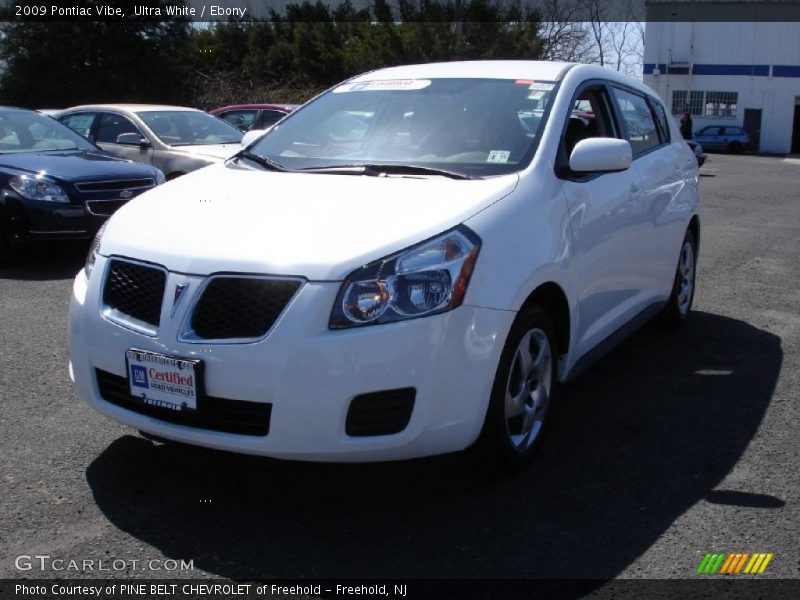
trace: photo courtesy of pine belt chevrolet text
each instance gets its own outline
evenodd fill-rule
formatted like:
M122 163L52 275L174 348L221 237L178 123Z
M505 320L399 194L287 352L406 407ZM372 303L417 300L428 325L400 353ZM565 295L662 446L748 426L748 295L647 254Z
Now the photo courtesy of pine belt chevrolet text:
M561 387L634 329L653 318L666 328L682 326L691 312L700 239L698 161L655 93L641 82L600 66L528 61L473 61L392 67L349 78L289 114L268 130L249 129L241 149L227 159L148 190L122 206L99 231L73 287L70 315L70 374L80 397L102 414L142 432L147 438L278 458L321 461L380 461L458 452L512 467L525 465L539 445L549 414L562 402Z

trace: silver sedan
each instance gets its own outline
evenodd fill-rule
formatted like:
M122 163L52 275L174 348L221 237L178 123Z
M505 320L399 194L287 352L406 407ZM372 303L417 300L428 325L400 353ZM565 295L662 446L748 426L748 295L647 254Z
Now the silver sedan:
M109 152L135 161L154 165L165 173L169 180L191 171L228 158L240 149L242 132L220 119L202 111L190 108L171 106L127 104L110 104L106 105L83 105L64 110L56 118L61 122Z

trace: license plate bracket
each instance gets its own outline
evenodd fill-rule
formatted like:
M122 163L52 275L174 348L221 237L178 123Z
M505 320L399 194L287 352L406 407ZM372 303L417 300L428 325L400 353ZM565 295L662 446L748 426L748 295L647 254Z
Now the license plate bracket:
M192 412L197 410L202 390L203 374L202 361L171 356L159 353L132 348L126 351L126 372L131 396L142 404L176 412Z

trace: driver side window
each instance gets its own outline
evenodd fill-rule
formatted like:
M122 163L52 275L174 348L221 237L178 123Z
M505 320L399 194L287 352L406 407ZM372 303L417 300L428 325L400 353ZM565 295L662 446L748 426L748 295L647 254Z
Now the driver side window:
M132 143L123 138L119 137L125 134L136 134L137 143L143 136L139 130L130 120L123 116L104 112L101 116L96 132L96 142L101 143L124 144L129 145Z
M617 137L610 115L609 100L606 89L603 84L583 89L575 100L571 113L562 133L562 148L567 162L575 146L580 140L596 137Z

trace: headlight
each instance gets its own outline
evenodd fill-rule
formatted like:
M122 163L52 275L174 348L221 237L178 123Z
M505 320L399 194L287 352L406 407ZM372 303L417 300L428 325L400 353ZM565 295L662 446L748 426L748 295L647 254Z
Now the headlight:
M10 187L16 192L27 199L40 201L64 203L68 203L69 199L67 195L60 186L47 180L41 175L37 175L32 177L24 175L11 178L9 182Z
M697 144L699 145L696 145L694 151L696 155L700 155L703 153L703 149L701 145Z
M164 173L160 170L156 170L156 175L155 179L156 185L160 185L166 182L166 177Z
M97 232L90 246L85 263L84 270L88 279L91 276L99 251L101 241L108 222L107 220Z
M480 238L465 226L460 226L448 232L411 248L366 265L353 273L345 280L339 293L329 323L331 329L386 323L440 313L455 308L462 303L480 247Z

